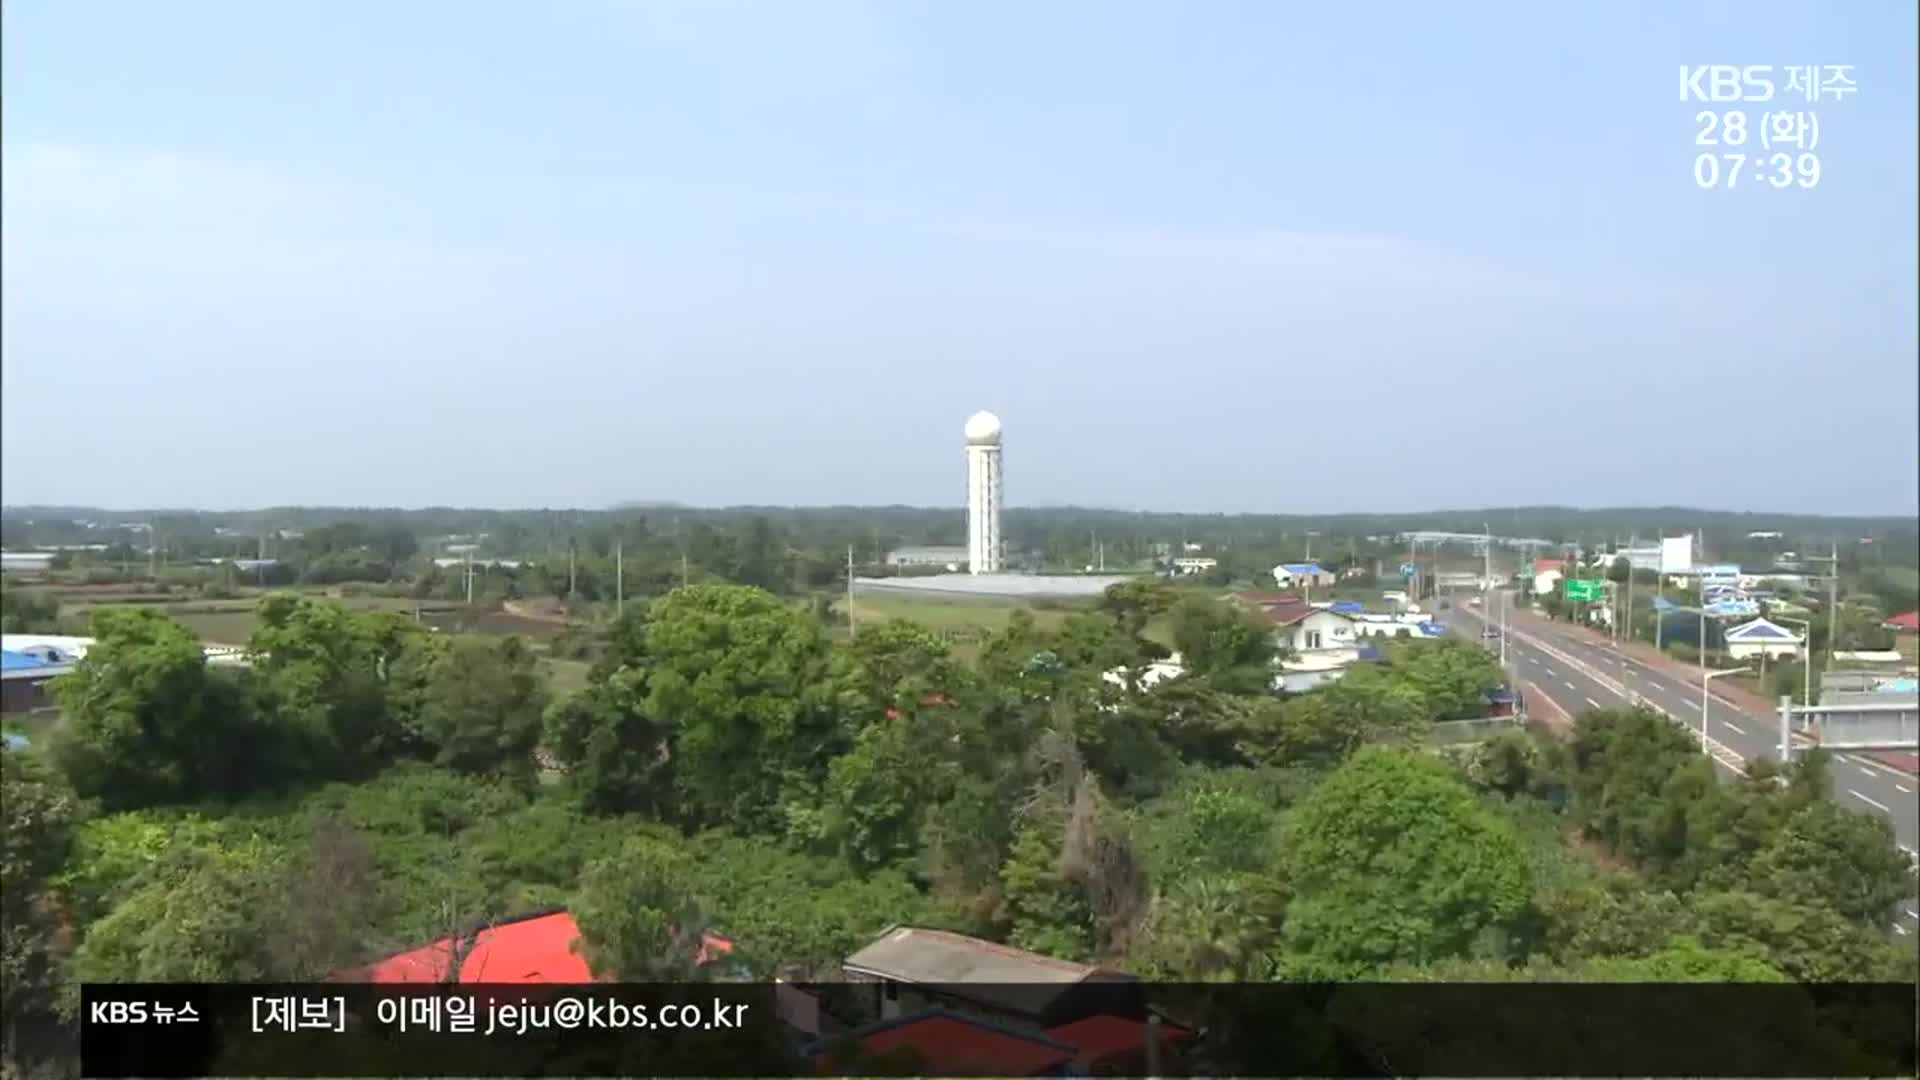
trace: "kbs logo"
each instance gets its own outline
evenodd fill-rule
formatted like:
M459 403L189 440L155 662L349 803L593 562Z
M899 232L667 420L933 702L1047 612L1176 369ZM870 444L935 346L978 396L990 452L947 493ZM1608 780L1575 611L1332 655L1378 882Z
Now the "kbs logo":
M143 1024L149 1019L148 1005L144 1002L106 1001L97 1001L90 1004L89 1021L96 1024Z
M1770 65L1748 66L1722 65L1681 65L1680 70L1680 101L1761 103L1772 100L1776 93Z

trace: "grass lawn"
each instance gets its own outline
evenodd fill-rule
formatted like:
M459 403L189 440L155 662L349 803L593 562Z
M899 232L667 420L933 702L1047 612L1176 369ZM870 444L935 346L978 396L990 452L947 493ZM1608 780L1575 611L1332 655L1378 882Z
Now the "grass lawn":
M94 611L120 606L134 606L162 613L186 626L202 641L230 645L245 645L257 626L255 607L259 599L255 597L213 600L173 597L169 603L77 603L66 607L62 613L83 617ZM443 601L419 601L406 597L378 596L344 596L335 598L352 611L392 611L411 613L419 606L430 623L432 614L448 610L450 605ZM297 592L323 597L324 591L308 589Z
M542 661L547 675L549 688L555 698L584 689L587 685L591 664L585 661L549 658Z

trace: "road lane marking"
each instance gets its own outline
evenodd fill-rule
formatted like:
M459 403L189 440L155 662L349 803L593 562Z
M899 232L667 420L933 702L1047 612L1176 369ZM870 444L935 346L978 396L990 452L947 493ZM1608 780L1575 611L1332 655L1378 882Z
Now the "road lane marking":
M1854 796L1864 802L1886 813L1891 813L1890 808L1883 804L1853 789L1848 789L1848 793Z
M1576 686L1572 682L1563 680L1565 686L1571 691L1577 691Z
M1731 722L1721 719L1720 725L1743 736L1747 733L1743 729Z
M1875 760L1855 755L1841 755L1856 763L1878 771L1896 780L1903 780L1911 778L1916 774L1895 769Z
M1896 789L1905 794L1911 794L1913 793L1912 789L1900 784L1895 784Z
M1557 673L1550 667L1546 667L1546 673L1551 676Z
M1536 657L1532 656L1528 656L1527 659L1532 663L1536 664L1540 664L1542 662Z
M1589 705L1596 709L1601 708L1601 704L1591 697L1586 697L1585 699Z
M1910 932L1903 926L1896 924L1893 929L1901 936L1907 936Z
M1863 765L1864 766L1859 766L1859 771L1871 778L1877 778L1878 774Z

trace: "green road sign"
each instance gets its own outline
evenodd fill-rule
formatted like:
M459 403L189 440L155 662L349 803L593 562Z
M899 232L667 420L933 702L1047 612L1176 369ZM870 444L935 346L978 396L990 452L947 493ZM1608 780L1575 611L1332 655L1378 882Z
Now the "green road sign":
M1597 601L1603 598L1605 583L1601 581L1570 579L1565 582L1566 588L1566 598L1571 601Z

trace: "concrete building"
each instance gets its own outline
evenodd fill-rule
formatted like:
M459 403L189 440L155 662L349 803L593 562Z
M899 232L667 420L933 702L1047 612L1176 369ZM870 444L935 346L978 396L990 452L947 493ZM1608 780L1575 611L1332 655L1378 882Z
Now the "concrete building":
M1192 575L1203 574L1218 568L1218 560L1210 557L1177 557L1172 560L1172 565L1176 573L1184 575Z
M1357 640L1354 618L1349 615L1295 601L1285 601L1276 603L1260 603L1260 610L1275 628L1277 642L1297 655L1324 650L1353 649Z
M1555 559L1539 559L1534 561L1532 592L1538 596L1545 597L1555 592L1565 575L1565 560Z
M41 653L0 649L0 713L21 713L49 707L55 704L48 687L53 679L72 670L75 662L70 658L56 659L46 653Z
M1727 630L1725 636L1727 652L1733 659L1744 659L1763 656L1773 658L1794 657L1799 654L1801 642L1792 632L1763 618L1757 618Z
M50 570L57 553L49 552L0 552L0 571L5 573L32 574L44 573Z
M921 567L938 567L957 569L968 562L970 555L969 548L965 546L950 545L946 546L927 545L904 547L888 552L885 557L886 566L902 568Z
M1298 563L1277 565L1272 572L1277 588L1286 589L1334 585L1337 576L1314 563Z
M1003 503L1002 476L1002 424L992 412L980 411L969 418L964 427L967 463L968 551L968 571L973 574L996 574L1002 572L1003 550L1001 519Z

